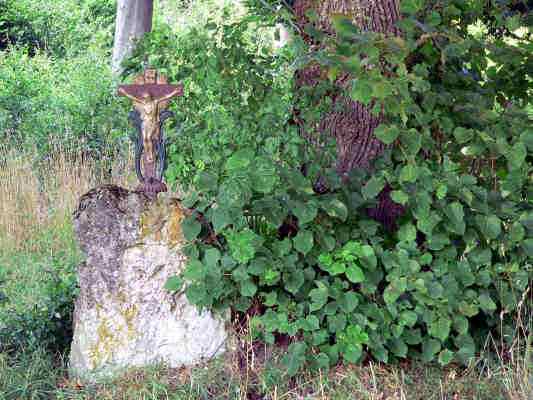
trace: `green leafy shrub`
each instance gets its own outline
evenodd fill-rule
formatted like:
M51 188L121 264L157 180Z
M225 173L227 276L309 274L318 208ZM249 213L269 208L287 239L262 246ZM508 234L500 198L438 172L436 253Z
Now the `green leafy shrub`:
M268 43L252 35L253 30L259 28L253 21L245 18L231 18L229 11L225 11L223 20L219 22L212 20L201 21L177 33L164 25L157 27L143 38L133 57L126 64L126 74L138 74L146 55L150 64L168 76L170 82L183 82L185 87L184 96L174 102L173 108L179 126L169 128L166 137L169 144L169 167L167 173L169 180L187 184L198 170L215 169L236 150L265 141L271 146L283 140L283 127L291 116L292 94L292 79L286 60L286 55L281 54L274 56Z
M116 7L116 0L88 0L74 1L54 0L45 2L33 0L3 0L0 4L0 50L4 50L10 46L26 48L32 55L41 50L52 56L62 58L79 54L85 52L88 46L105 44L110 49L112 45L112 31Z
M212 157L193 180L193 188L184 203L195 212L183 224L189 262L181 278L169 281L168 289L177 290L185 280L188 299L198 306L214 309L261 310L251 321L256 334L272 344L280 334L292 338L285 360L290 374L296 373L306 361L315 368L325 368L341 359L354 363L370 356L384 362L413 357L443 364L470 361L490 331L506 343L513 340L513 318L533 278L532 129L525 111L531 91L529 74L519 87L507 71L524 69L530 62L530 44L526 39L507 42L487 34L472 33L467 27L482 16L482 8L466 9L454 0L444 8L431 8L432 2L403 2L403 39L360 31L344 18L336 21L337 36L328 38L329 49L311 57L330 76L329 90L345 90L344 94L367 105L373 104L376 115L385 110L387 122L374 132L388 147L369 171L354 170L342 180L318 156L286 122L272 137L260 136L237 149L227 144L227 150ZM390 231L368 216L383 191L390 190L391 203L405 207L396 230ZM323 98L328 82L304 90L304 119L317 122L321 115L309 98ZM341 89L332 83L344 72L350 72L351 84ZM183 168L183 160L174 147L170 169ZM319 178L327 189L318 193L313 188ZM427 30L441 41L425 40Z
M8 0L0 3L0 116L0 139L11 145L25 146L30 149L37 148L40 157L44 156L55 146L80 149L97 156L106 144L113 143L119 135L125 135L126 121L115 117L119 113L109 63L116 3L112 0L59 1L40 2L33 0Z
M89 51L83 55L67 59L53 59L39 52L32 57L23 49L12 48L8 51L3 52L0 61L0 80L4 83L0 88L0 138L8 143L21 144L30 148L35 147L42 155L49 151L54 145L68 148L74 144L82 144L84 150L91 152L99 152L109 143L125 133L127 120L115 117L118 113L126 114L126 110L121 107L113 93L113 83L108 63L100 51Z
M72 337L72 315L74 307L74 299L77 293L77 282L75 269L81 258L70 232L68 240L63 239L65 250L48 255L46 250L34 252L7 253L0 258L0 352L31 351L42 348L63 352L70 344ZM59 232L44 232L40 238L45 250L48 236Z

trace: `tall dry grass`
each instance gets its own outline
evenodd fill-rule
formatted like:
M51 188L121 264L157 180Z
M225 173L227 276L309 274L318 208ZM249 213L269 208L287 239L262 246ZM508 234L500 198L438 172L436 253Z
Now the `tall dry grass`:
M111 161L110 155L104 155L102 159L97 160L86 156L80 152L74 152L60 147L55 149L47 160L36 162L35 152L21 151L12 147L0 146L0 250L13 250L30 249L36 237L43 231L69 222L80 197L93 187L107 182L131 188L136 186L133 164L134 164L132 152L127 152L128 155ZM111 168L104 168L103 165L111 165Z

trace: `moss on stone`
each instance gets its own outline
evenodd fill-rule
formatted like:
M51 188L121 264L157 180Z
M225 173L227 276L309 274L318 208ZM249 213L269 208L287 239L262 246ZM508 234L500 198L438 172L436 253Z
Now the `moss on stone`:
M165 242L173 247L184 241L181 225L186 213L186 211L175 198L170 200L159 199L151 204L144 212L141 216L140 221L140 239L144 240L149 237L158 242Z

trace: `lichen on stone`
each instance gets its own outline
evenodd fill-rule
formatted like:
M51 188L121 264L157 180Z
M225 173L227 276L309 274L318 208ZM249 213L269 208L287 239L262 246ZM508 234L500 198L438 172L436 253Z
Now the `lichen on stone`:
M112 360L113 352L120 344L116 337L108 326L109 321L105 317L100 319L99 325L96 330L96 339L92 344L89 351L92 370Z
M206 311L200 313L184 296L174 297L164 287L167 280L185 268L186 258L182 250L183 242L182 223L188 212L176 199L160 199L154 202L148 200L140 193L108 187L93 190L84 196L75 216L74 226L78 238L87 257L86 265L79 269L80 294L76 302L74 317L74 336L71 349L69 370L73 376L94 381L100 376L112 375L119 369L134 366L144 366L163 361L173 368L196 363L224 352L227 334L224 318L217 317Z

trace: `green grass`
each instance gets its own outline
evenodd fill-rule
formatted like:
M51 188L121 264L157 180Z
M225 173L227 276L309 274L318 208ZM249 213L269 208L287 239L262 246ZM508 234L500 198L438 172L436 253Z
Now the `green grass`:
M361 399L407 399L411 400L452 399L525 399L529 397L511 396L505 384L503 375L495 373L491 376L481 375L477 369L465 370L455 367L441 368L437 366L417 363L407 363L395 366L388 366L372 363L361 366L338 366L327 374L304 373L290 379L284 373L278 362L278 358L274 354L265 362L256 360L254 366L250 363L238 369L234 354L195 368L168 369L163 366L141 369L133 369L117 379L91 386L85 386L67 377L64 359L56 357L42 350L23 352L13 358L0 353L0 400L23 399L129 399L171 399L175 400L196 399L214 400L221 399Z

